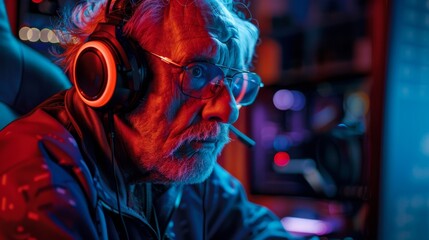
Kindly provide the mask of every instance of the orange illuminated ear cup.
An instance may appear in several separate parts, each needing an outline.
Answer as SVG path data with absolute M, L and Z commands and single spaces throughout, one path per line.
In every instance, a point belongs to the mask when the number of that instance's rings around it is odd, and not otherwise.
M 72 72 L 72 78 L 78 94 L 83 101 L 88 105 L 92 107 L 98 108 L 106 106 L 112 98 L 117 84 L 117 74 L 115 58 L 109 47 L 101 41 L 90 41 L 86 43 L 79 49 L 74 62 Z

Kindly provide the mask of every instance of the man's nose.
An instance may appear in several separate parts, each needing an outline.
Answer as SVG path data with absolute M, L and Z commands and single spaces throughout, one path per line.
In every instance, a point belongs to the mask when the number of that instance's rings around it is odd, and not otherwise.
M 204 120 L 215 121 L 232 124 L 238 119 L 239 112 L 238 107 L 232 94 L 232 93 L 227 86 L 224 86 L 218 94 L 214 97 L 208 100 L 204 107 L 202 111 L 202 116 Z

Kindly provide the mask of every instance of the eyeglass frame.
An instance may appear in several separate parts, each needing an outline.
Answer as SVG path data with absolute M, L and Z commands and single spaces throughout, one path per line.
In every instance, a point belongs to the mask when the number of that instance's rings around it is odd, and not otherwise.
M 219 64 L 205 62 L 211 64 L 220 68 L 223 73 L 224 77 L 224 79 L 232 79 L 233 76 L 238 73 L 250 73 L 254 74 L 260 78 L 261 77 L 257 74 L 253 72 L 246 70 L 235 68 L 229 67 Z M 142 50 L 156 57 L 165 63 L 170 64 L 174 66 L 182 69 L 186 71 L 187 69 L 188 64 L 186 65 L 182 65 L 176 62 L 169 58 L 144 49 Z M 232 76 L 231 77 L 226 75 L 222 68 L 229 69 L 235 71 L 236 73 Z M 205 98 L 201 98 L 190 95 L 184 92 L 183 93 L 182 85 L 181 87 L 181 92 L 187 96 L 194 98 L 200 99 L 204 99 Z M 257 87 L 262 88 L 264 85 L 262 81 L 258 82 L 260 83 L 254 82 L 259 86 Z M 225 85 L 231 86 L 232 81 L 228 81 L 227 85 L 224 80 L 222 80 L 223 84 Z M 254 100 L 250 103 L 245 105 L 241 105 L 240 103 L 236 104 L 240 106 L 244 106 L 251 105 L 254 101 Z M 209 99 L 215 97 L 216 95 L 212 96 L 214 97 L 206 98 Z M 235 101 L 235 96 L 234 99 Z

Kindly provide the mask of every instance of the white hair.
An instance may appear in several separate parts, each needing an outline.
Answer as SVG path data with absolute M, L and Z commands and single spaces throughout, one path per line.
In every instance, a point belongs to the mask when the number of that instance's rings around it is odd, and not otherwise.
M 74 58 L 78 48 L 87 40 L 88 36 L 92 33 L 99 22 L 105 21 L 105 11 L 107 0 L 87 0 L 81 2 L 70 11 L 66 11 L 62 16 L 62 20 L 59 25 L 62 30 L 60 36 L 61 44 L 65 51 L 57 56 L 60 56 L 59 62 L 67 72 L 72 65 Z M 237 47 L 230 50 L 235 51 L 239 48 L 246 65 L 250 65 L 252 61 L 255 47 L 259 34 L 257 27 L 250 22 L 249 19 L 245 19 L 242 13 L 236 9 L 237 5 L 242 6 L 246 6 L 243 1 L 231 0 L 204 0 L 210 7 L 206 13 L 208 18 L 219 23 L 218 28 L 234 27 L 233 31 L 237 32 Z M 161 24 L 165 8 L 173 1 L 177 1 L 183 5 L 196 3 L 201 0 L 140 0 L 138 3 L 133 15 L 125 25 L 124 29 L 124 33 L 135 39 L 142 45 L 146 45 L 148 41 L 154 41 L 149 37 L 141 35 L 152 32 L 151 29 L 156 28 Z M 232 51 L 231 56 L 237 55 Z M 231 31 L 231 29 L 222 29 L 226 31 Z

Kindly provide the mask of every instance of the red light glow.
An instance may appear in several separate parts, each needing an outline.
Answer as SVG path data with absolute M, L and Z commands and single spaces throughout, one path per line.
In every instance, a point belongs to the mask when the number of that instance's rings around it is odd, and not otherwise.
M 279 152 L 275 154 L 274 158 L 274 162 L 277 166 L 282 167 L 286 166 L 289 162 L 290 161 L 290 157 L 288 153 L 286 152 Z
M 32 2 L 38 4 L 42 2 L 44 0 L 32 0 Z

